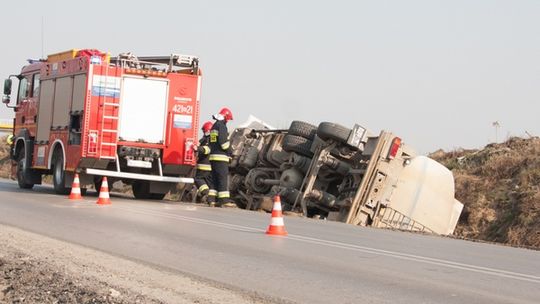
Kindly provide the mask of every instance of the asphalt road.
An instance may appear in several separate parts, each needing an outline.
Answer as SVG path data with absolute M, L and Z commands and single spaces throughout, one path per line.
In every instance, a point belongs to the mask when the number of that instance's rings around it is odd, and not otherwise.
M 264 234 L 270 220 L 270 214 L 230 209 L 211 208 L 192 204 L 140 201 L 113 196 L 111 206 L 97 206 L 95 194 L 91 194 L 82 201 L 74 202 L 53 194 L 51 187 L 36 187 L 33 191 L 20 190 L 14 182 L 0 179 L 0 223 L 13 226 L 58 239 L 86 246 L 141 262 L 192 275 L 265 296 L 304 303 L 540 303 L 540 252 L 536 251 L 439 237 L 352 226 L 339 223 L 291 217 L 284 218 L 289 237 L 268 236 Z

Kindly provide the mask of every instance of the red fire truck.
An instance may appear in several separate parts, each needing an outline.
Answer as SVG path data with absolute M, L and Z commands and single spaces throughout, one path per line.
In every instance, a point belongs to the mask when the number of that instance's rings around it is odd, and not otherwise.
M 43 175 L 52 174 L 55 192 L 59 194 L 69 193 L 75 172 L 79 173 L 83 189 L 93 183 L 98 190 L 102 175 L 109 177 L 109 181 L 121 180 L 132 185 L 135 198 L 160 199 L 179 183 L 190 184 L 196 160 L 191 147 L 197 138 L 201 84 L 201 72 L 198 58 L 194 56 L 175 54 L 169 56 L 137 57 L 130 53 L 124 53 L 114 58 L 105 53 L 95 50 L 71 50 L 66 52 L 49 55 L 46 60 L 30 60 L 18 75 L 12 75 L 5 80 L 3 102 L 9 107 L 14 108 L 15 114 L 11 155 L 13 161 L 12 174 L 18 181 L 19 187 L 30 189 L 36 184 L 41 184 Z M 17 78 L 19 83 L 16 105 L 10 105 L 12 78 Z

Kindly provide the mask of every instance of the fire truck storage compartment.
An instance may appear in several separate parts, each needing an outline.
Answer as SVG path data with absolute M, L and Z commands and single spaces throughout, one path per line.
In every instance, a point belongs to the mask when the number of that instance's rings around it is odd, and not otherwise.
M 119 130 L 119 139 L 127 141 L 142 141 L 148 143 L 163 143 L 166 119 L 167 102 L 168 94 L 168 80 L 164 79 L 129 77 L 124 77 L 122 87 L 120 115 Z
M 46 80 L 42 81 L 40 91 L 38 125 L 36 140 L 39 142 L 44 142 L 49 140 L 51 126 L 54 129 L 65 129 L 73 119 L 70 115 L 70 108 L 72 113 L 77 111 L 79 116 L 84 108 L 84 104 L 86 91 L 86 74 L 78 74 L 80 75 L 69 76 L 53 79 Z
M 56 129 L 62 129 L 68 126 L 69 122 L 69 112 L 71 104 L 73 83 L 73 78 L 70 76 L 67 77 L 57 78 L 55 88 L 53 112 L 52 127 Z
M 86 93 L 87 78 L 87 74 L 80 74 L 74 76 L 73 96 L 73 100 L 71 110 L 72 112 L 83 111 L 84 109 L 84 105 Z
M 52 80 L 45 80 L 41 82 L 41 88 L 40 92 L 38 122 L 36 138 L 36 141 L 40 142 L 44 142 L 49 140 L 50 130 L 52 119 L 52 112 L 54 96 L 55 81 L 51 79 Z

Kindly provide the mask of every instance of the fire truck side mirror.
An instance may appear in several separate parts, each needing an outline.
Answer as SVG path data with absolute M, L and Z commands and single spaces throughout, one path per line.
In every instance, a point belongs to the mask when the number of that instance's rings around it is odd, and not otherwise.
M 12 87 L 12 80 L 8 78 L 9 79 L 5 79 L 4 84 L 4 91 L 3 89 L 4 95 L 11 95 Z
M 4 91 L 4 95 L 2 98 L 2 102 L 7 105 L 9 105 L 10 101 L 10 96 L 12 88 L 12 80 L 8 78 L 4 82 L 4 88 L 3 93 Z

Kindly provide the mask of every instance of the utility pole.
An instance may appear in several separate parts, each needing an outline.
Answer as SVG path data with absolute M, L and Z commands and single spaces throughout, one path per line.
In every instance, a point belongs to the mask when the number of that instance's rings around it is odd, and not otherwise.
M 41 59 L 45 58 L 44 57 L 44 16 L 42 16 L 41 21 Z
M 498 132 L 500 127 L 500 123 L 497 121 L 496 121 L 492 123 L 493 128 L 494 126 L 495 132 L 495 143 L 498 143 Z

